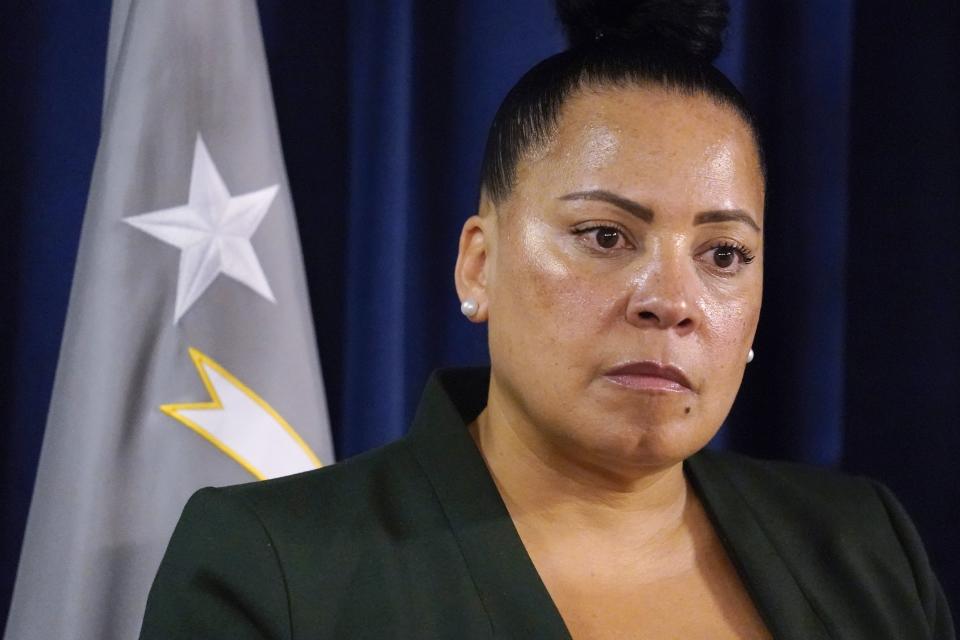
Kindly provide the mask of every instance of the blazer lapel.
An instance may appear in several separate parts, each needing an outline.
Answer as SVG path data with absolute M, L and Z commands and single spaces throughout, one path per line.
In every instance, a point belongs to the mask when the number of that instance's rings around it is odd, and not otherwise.
M 770 538 L 764 522 L 730 480 L 711 458 L 711 452 L 705 451 L 689 458 L 684 465 L 687 474 L 705 507 L 725 547 L 770 631 L 777 640 L 826 640 L 831 637 L 817 612 L 801 589 L 794 576 L 795 568 L 791 566 Z
M 476 369 L 453 374 L 443 371 L 437 372 L 428 383 L 416 415 L 408 441 L 415 456 L 432 485 L 446 515 L 491 623 L 493 637 L 569 640 L 569 632 L 525 549 L 496 487 L 466 426 L 482 409 L 486 401 L 488 369 Z M 451 401 L 451 396 L 457 399 L 457 406 Z

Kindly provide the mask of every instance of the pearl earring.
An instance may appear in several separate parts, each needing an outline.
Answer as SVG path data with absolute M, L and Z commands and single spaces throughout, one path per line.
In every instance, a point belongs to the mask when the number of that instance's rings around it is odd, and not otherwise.
M 479 306 L 476 300 L 469 298 L 462 302 L 460 309 L 464 316 L 469 317 L 473 317 L 478 312 Z
M 747 356 L 746 361 L 748 364 L 752 362 L 754 360 L 755 354 L 753 349 L 751 348 L 748 352 Z

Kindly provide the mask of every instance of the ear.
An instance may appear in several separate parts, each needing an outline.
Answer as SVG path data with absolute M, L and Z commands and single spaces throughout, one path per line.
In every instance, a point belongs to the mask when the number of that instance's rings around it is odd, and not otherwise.
M 472 215 L 464 224 L 460 235 L 458 256 L 455 268 L 455 281 L 457 292 L 461 302 L 470 299 L 479 304 L 477 313 L 467 318 L 473 322 L 485 322 L 488 317 L 488 270 L 492 263 L 491 257 L 492 241 L 495 236 L 495 215 Z

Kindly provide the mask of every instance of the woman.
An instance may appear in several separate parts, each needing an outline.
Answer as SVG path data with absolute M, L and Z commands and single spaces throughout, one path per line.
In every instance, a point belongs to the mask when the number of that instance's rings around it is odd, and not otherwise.
M 950 613 L 910 521 L 888 491 L 870 481 L 701 450 L 724 421 L 740 384 L 758 321 L 762 289 L 764 175 L 761 148 L 748 110 L 737 90 L 712 65 L 726 18 L 725 2 L 559 2 L 572 48 L 539 64 L 514 87 L 495 118 L 485 158 L 479 212 L 464 224 L 455 275 L 463 312 L 472 321 L 489 323 L 490 371 L 439 371 L 429 383 L 410 434 L 393 445 L 316 472 L 251 485 L 200 491 L 187 505 L 151 592 L 141 637 L 158 638 L 953 638 Z

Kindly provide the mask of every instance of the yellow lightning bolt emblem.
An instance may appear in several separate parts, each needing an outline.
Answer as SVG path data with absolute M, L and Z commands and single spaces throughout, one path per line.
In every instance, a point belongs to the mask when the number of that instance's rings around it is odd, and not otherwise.
M 161 411 L 193 430 L 240 465 L 258 479 L 266 479 L 318 468 L 323 464 L 302 438 L 273 407 L 217 362 L 197 349 L 190 347 L 189 354 L 211 399 L 207 402 L 171 404 L 161 405 Z

